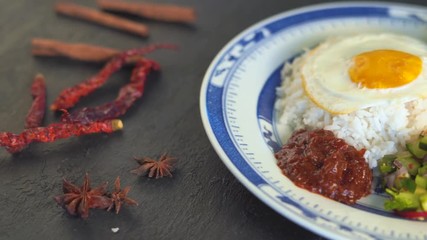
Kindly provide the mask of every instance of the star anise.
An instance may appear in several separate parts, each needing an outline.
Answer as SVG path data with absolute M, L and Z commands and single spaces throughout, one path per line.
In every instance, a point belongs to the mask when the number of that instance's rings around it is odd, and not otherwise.
M 136 201 L 132 199 L 127 197 L 127 193 L 128 194 L 130 190 L 130 186 L 128 186 L 123 189 L 121 189 L 120 179 L 118 176 L 115 181 L 115 188 L 113 192 L 110 195 L 111 200 L 112 200 L 110 205 L 107 210 L 110 211 L 113 207 L 115 210 L 116 214 L 118 214 L 121 208 L 122 204 L 135 205 L 139 205 Z
M 147 157 L 143 157 L 142 159 L 138 158 L 134 158 L 140 165 L 139 167 L 131 171 L 131 173 L 143 176 L 147 175 L 148 177 L 153 178 L 153 177 L 157 179 L 166 176 L 172 177 L 172 173 L 174 169 L 173 164 L 176 159 L 172 157 L 168 156 L 165 152 L 157 161 L 151 158 Z
M 86 173 L 82 187 L 78 187 L 64 179 L 63 182 L 63 189 L 64 195 L 57 196 L 54 198 L 57 203 L 66 209 L 69 214 L 74 215 L 78 215 L 84 219 L 88 218 L 89 214 L 89 209 L 94 208 L 104 209 L 109 207 L 111 204 L 111 199 L 105 196 L 106 191 L 107 183 L 105 183 L 97 187 L 98 188 L 91 189 L 88 174 Z

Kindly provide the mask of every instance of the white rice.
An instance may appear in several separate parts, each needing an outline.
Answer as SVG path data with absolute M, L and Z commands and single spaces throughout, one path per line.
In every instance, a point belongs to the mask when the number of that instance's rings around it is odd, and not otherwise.
M 349 144 L 360 150 L 364 147 L 366 150 L 365 157 L 371 168 L 378 166 L 376 162 L 386 154 L 392 154 L 405 149 L 405 143 L 417 137 L 422 130 L 427 129 L 427 99 L 417 100 L 405 103 L 382 105 L 359 110 L 349 114 L 333 115 L 315 105 L 305 94 L 303 89 L 299 70 L 304 56 L 298 58 L 291 64 L 286 63 L 281 73 L 282 77 L 282 83 L 281 87 L 277 88 L 277 100 L 275 106 L 278 119 L 277 127 L 283 143 L 289 138 L 293 131 L 300 129 L 316 129 L 321 128 L 333 131 L 336 136 L 343 139 Z

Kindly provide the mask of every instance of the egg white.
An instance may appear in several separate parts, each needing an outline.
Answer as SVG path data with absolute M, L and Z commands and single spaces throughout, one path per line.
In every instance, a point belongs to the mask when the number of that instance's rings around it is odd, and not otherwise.
M 364 108 L 381 105 L 382 104 L 406 102 L 421 98 L 427 98 L 427 45 L 419 40 L 404 36 L 387 33 L 381 34 L 366 34 L 347 37 L 340 37 L 328 40 L 306 54 L 301 70 L 302 82 L 306 95 L 317 105 L 323 109 L 333 114 L 341 114 L 350 113 Z M 396 50 L 412 54 L 419 57 L 422 61 L 422 70 L 416 79 L 409 83 L 400 87 L 383 89 L 372 89 L 364 88 L 351 81 L 348 71 L 352 63 L 352 57 L 362 53 L 381 49 Z

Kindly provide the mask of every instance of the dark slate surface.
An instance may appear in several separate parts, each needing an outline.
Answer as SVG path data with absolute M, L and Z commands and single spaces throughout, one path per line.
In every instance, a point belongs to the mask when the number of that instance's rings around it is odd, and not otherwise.
M 62 59 L 33 58 L 30 54 L 30 38 L 43 37 L 69 41 L 89 43 L 124 49 L 155 42 L 171 42 L 182 46 L 179 52 L 158 52 L 150 56 L 160 62 L 163 68 L 162 73 L 151 75 L 144 97 L 122 118 L 125 125 L 124 131 L 110 135 L 98 135 L 69 139 L 50 144 L 34 144 L 19 155 L 12 156 L 1 148 L 0 153 L 0 239 L 322 239 L 276 213 L 257 199 L 235 179 L 220 160 L 208 141 L 200 119 L 199 106 L 199 92 L 203 75 L 210 62 L 221 47 L 240 31 L 256 22 L 276 13 L 297 7 L 322 2 L 314 1 L 238 0 L 234 1 L 218 0 L 184 0 L 168 1 L 195 6 L 200 16 L 195 27 L 145 21 L 151 28 L 151 38 L 145 39 L 57 15 L 52 10 L 54 1 L 16 0 L 12 1 L 0 0 L 0 7 L 0 104 L 1 131 L 18 132 L 22 130 L 26 113 L 31 103 L 29 91 L 33 76 L 40 71 L 47 77 L 48 102 L 52 101 L 63 88 L 79 82 L 97 72 L 101 65 L 80 63 Z M 62 192 L 61 179 L 65 177 L 80 184 L 85 171 L 90 173 L 93 185 L 97 185 L 106 180 L 112 183 L 116 176 L 121 176 L 122 184 L 133 186 L 130 195 L 141 203 L 138 207 L 125 207 L 119 215 L 99 210 L 92 210 L 89 220 L 85 221 L 68 216 L 51 198 Z M 174 177 L 158 180 L 139 178 L 128 173 L 135 165 L 132 156 L 157 156 L 166 151 L 179 159 Z M 127 81 L 130 69 L 115 75 L 107 85 L 83 101 L 79 106 L 99 104 L 115 98 L 118 87 Z M 59 120 L 49 111 L 45 124 Z M 95 6 L 94 1 L 74 1 L 89 6 Z M 115 234 L 110 230 L 118 226 L 121 230 Z M 422 0 L 408 2 L 423 4 Z

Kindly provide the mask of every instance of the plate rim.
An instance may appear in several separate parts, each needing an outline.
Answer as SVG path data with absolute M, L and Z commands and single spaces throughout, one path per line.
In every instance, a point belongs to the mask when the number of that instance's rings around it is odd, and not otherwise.
M 253 194 L 266 205 L 284 217 L 304 228 L 314 233 L 325 237 L 337 239 L 345 239 L 344 235 L 312 223 L 301 217 L 297 214 L 284 208 L 278 203 L 272 200 L 245 176 L 233 163 L 229 158 L 217 139 L 210 123 L 207 108 L 207 93 L 210 77 L 214 69 L 226 52 L 244 36 L 254 30 L 266 24 L 281 18 L 315 10 L 319 10 L 329 8 L 352 7 L 383 7 L 388 8 L 392 7 L 405 8 L 421 8 L 426 11 L 426 6 L 398 2 L 376 1 L 372 2 L 362 1 L 347 1 L 345 2 L 334 2 L 322 3 L 304 6 L 280 12 L 269 17 L 265 18 L 250 25 L 241 31 L 224 45 L 211 61 L 204 75 L 200 89 L 199 100 L 199 108 L 203 126 L 210 142 L 215 151 L 221 160 L 237 180 L 242 184 Z

